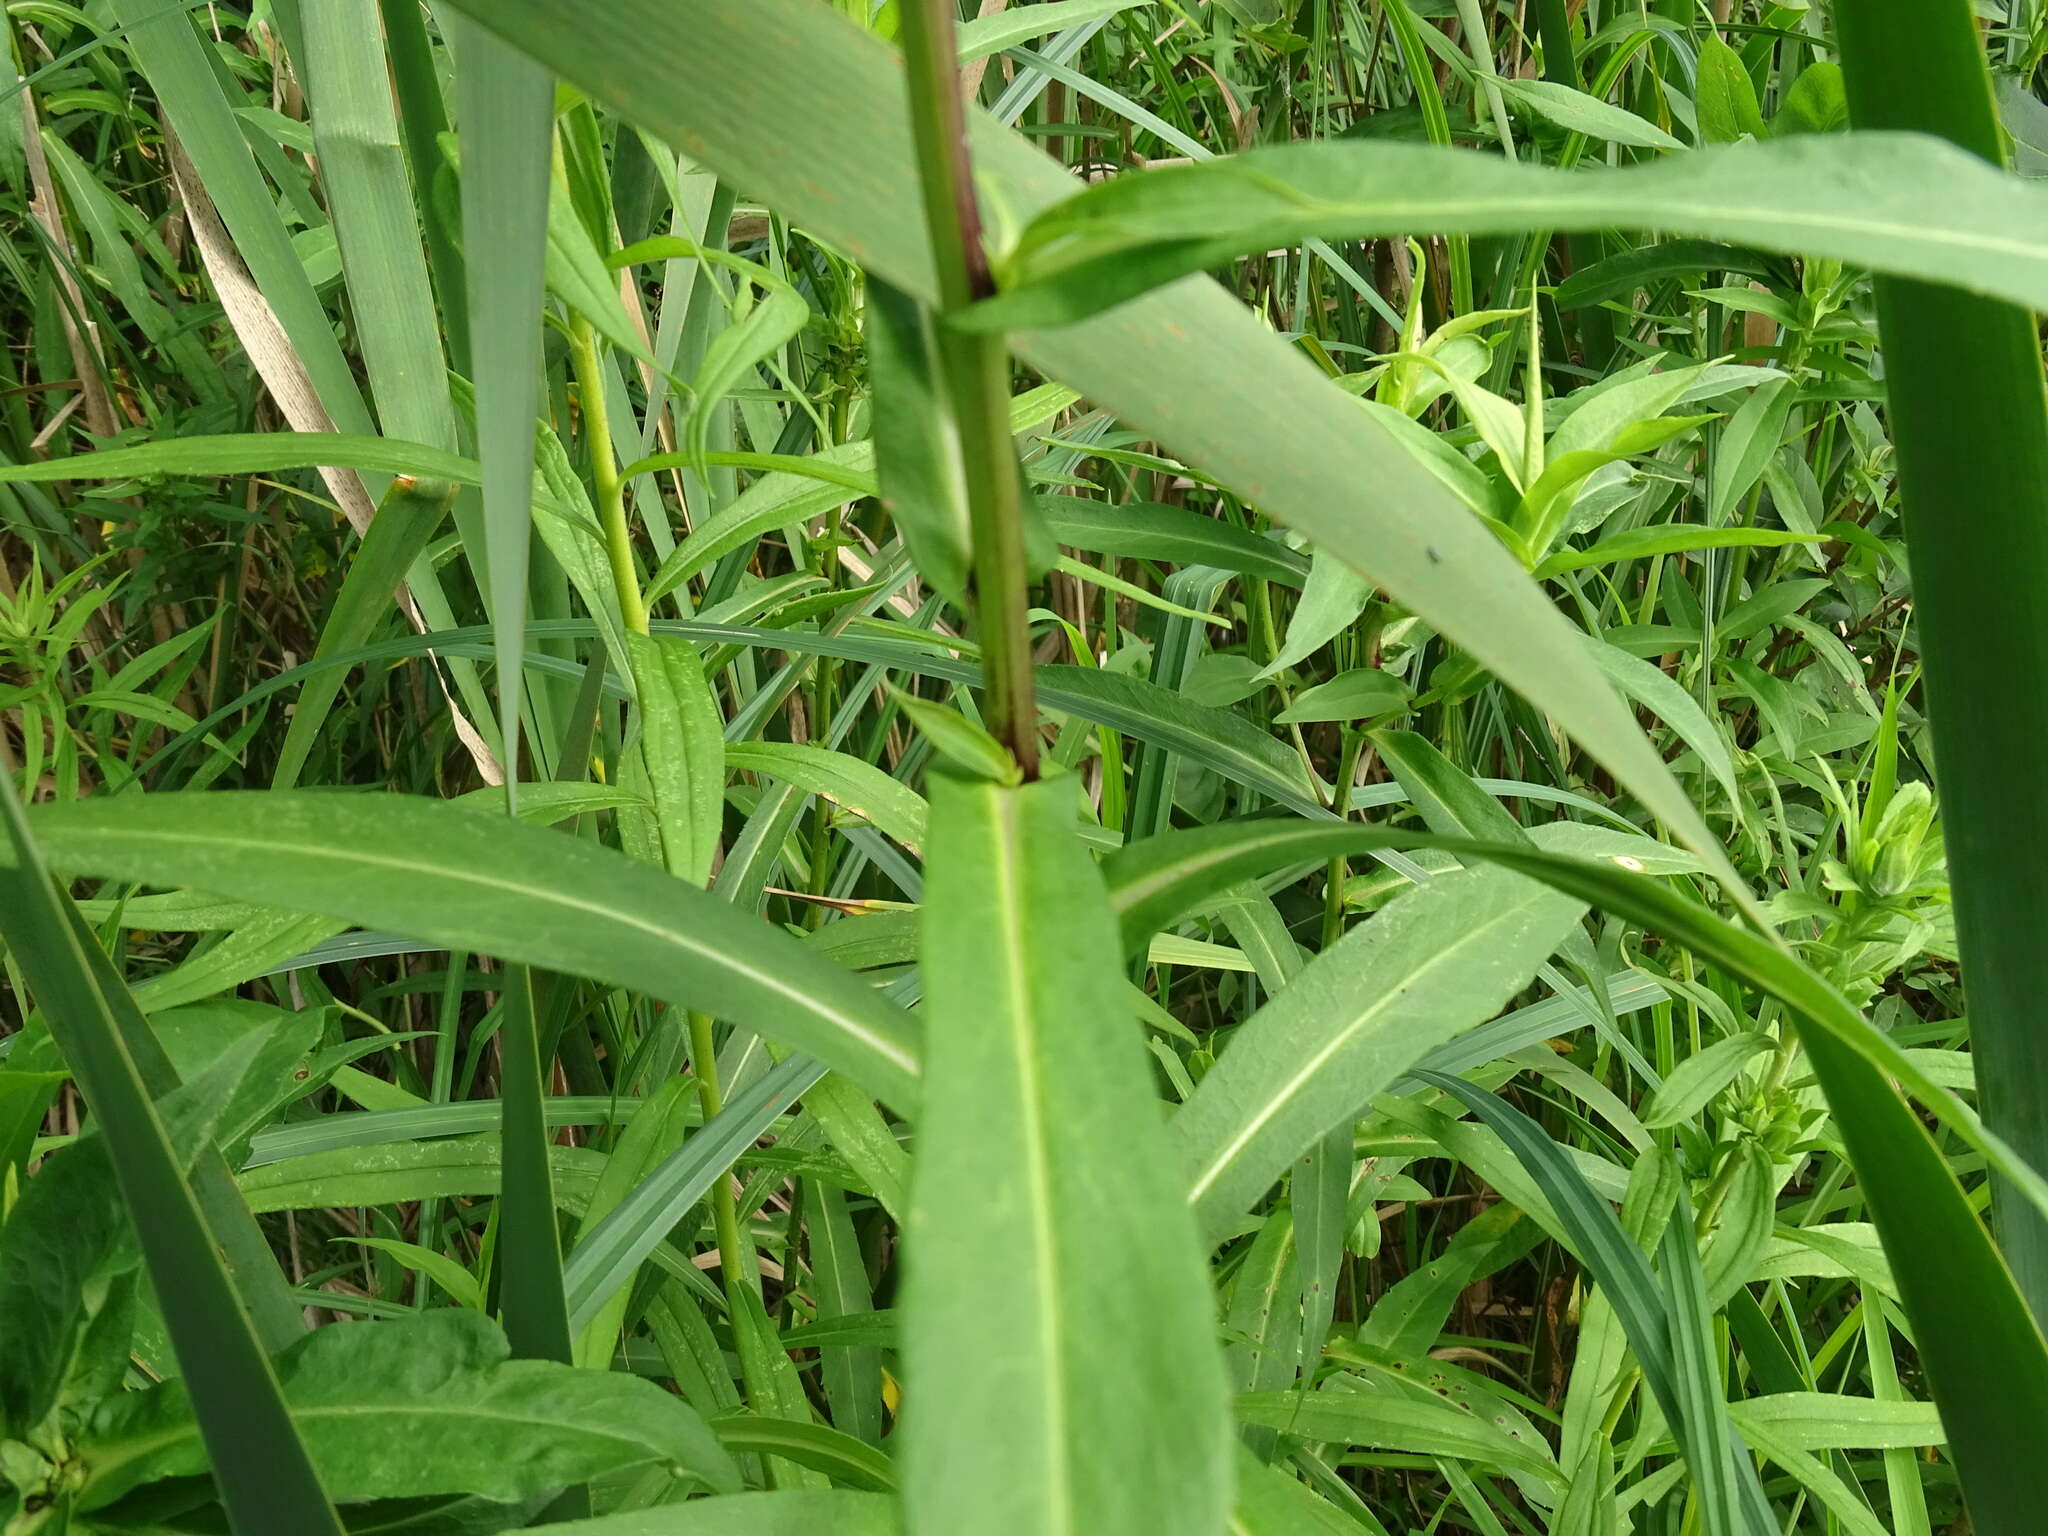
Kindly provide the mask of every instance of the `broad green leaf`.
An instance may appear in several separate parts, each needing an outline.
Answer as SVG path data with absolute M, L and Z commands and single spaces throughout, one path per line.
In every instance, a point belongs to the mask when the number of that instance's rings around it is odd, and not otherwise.
M 1358 721 L 1407 711 L 1413 694 L 1399 678 L 1375 668 L 1356 668 L 1298 694 L 1291 705 L 1274 718 L 1284 722 Z
M 1777 451 L 1793 406 L 1797 403 L 1797 391 L 1791 379 L 1773 379 L 1757 387 L 1722 432 L 1709 488 L 1708 521 L 1718 527 L 1731 517 L 1744 497 L 1761 481 L 1766 466 Z
M 1719 1211 L 1718 1223 L 1701 1259 L 1708 1309 L 1719 1312 L 1741 1286 L 1747 1283 L 1771 1241 L 1776 1219 L 1777 1182 L 1770 1156 L 1755 1140 L 1746 1140 L 1732 1152 L 1737 1167 Z
M 1354 1115 L 1433 1047 L 1490 1017 L 1558 946 L 1585 909 L 1579 902 L 1501 870 L 1473 870 L 1436 878 L 1407 893 L 1320 955 L 1243 1027 L 1171 1123 L 1188 1179 L 1187 1193 L 1205 1233 L 1219 1233 L 1325 1131 Z
M 734 771 L 753 772 L 790 783 L 866 820 L 916 854 L 921 854 L 926 840 L 927 809 L 923 797 L 876 766 L 850 754 L 810 745 L 779 742 L 730 743 L 725 749 L 725 764 Z
M 37 808 L 38 831 L 64 866 L 164 885 L 188 885 L 266 904 L 308 910 L 454 947 L 598 979 L 732 1019 L 835 1064 L 900 1108 L 915 1102 L 918 1062 L 911 1021 L 837 968 L 716 898 L 586 841 L 402 795 L 224 793 L 137 796 Z
M 1533 229 L 1618 227 L 1644 229 L 1824 256 L 2024 303 L 2048 304 L 2048 195 L 1948 145 L 1908 134 L 1862 133 L 1740 144 L 1612 170 L 1572 171 L 1509 164 L 1485 154 L 1356 141 L 1299 144 L 1102 181 L 1028 225 L 1012 261 L 1011 286 L 960 322 L 1007 329 L 1072 323 L 1178 277 L 1244 254 L 1309 238 L 1362 239 L 1401 233 L 1517 234 Z
M 627 644 L 635 675 L 641 720 L 640 751 L 644 760 L 667 870 L 676 878 L 701 888 L 708 883 L 722 827 L 724 802 L 724 754 L 723 723 L 695 645 L 678 637 L 628 634 Z
M 0 1434 L 23 1440 L 42 1425 L 67 1383 L 76 1349 L 88 1325 L 105 1300 L 87 1289 L 121 1256 L 127 1228 L 121 1213 L 119 1190 L 103 1141 L 96 1137 L 52 1153 L 23 1191 L 0 1231 L 0 1305 L 4 1305 L 9 1324 L 0 1335 Z M 135 1255 L 129 1248 L 123 1268 L 133 1268 Z
M 957 28 L 958 53 L 962 64 L 994 54 L 1016 45 L 1070 27 L 1096 21 L 1147 3 L 1151 0 L 1043 0 L 1039 3 L 1008 10 L 965 22 Z
M 811 1284 L 821 1326 L 872 1312 L 873 1292 L 843 1192 L 823 1180 L 812 1180 L 806 1186 Z M 882 1433 L 883 1373 L 881 1352 L 869 1344 L 823 1347 L 820 1356 L 820 1376 L 834 1425 L 868 1444 L 879 1444 Z
M 374 0 L 340 0 L 305 13 L 304 65 L 310 97 L 314 141 L 368 380 L 382 425 L 447 449 L 456 447 L 456 423 L 432 289 L 400 140 Z
M 829 1475 L 836 1481 L 879 1491 L 896 1489 L 896 1472 L 888 1454 L 843 1432 L 812 1422 L 747 1414 L 737 1414 L 714 1419 L 711 1426 L 725 1446 L 735 1451 L 767 1453 Z
M 1048 529 L 1061 545 L 1093 552 L 1236 571 L 1300 587 L 1308 570 L 1308 560 L 1279 541 L 1250 533 L 1229 523 L 1182 508 L 1149 502 L 1109 503 L 1085 496 L 1040 496 L 1038 503 Z
M 0 483 L 116 479 L 162 475 L 232 475 L 265 474 L 293 468 L 342 467 L 475 484 L 479 473 L 476 462 L 422 443 L 347 433 L 281 432 L 175 438 L 64 459 L 0 466 Z
M 1693 750 L 1734 806 L 1742 804 L 1732 757 L 1720 730 L 1699 705 L 1673 678 L 1651 663 L 1629 655 L 1597 636 L 1586 636 L 1582 642 L 1585 653 L 1623 695 L 1655 711 L 1678 738 Z
M 1695 104 L 1702 138 L 1713 143 L 1732 143 L 1746 135 L 1761 140 L 1769 135 L 1759 108 L 1755 87 L 1741 56 L 1717 35 L 1710 32 L 1699 45 Z
M 1392 1391 L 1346 1391 L 1327 1388 L 1312 1392 L 1247 1393 L 1236 1398 L 1236 1414 L 1242 1422 L 1267 1426 L 1298 1438 L 1344 1446 L 1451 1457 L 1498 1470 L 1524 1472 L 1560 1490 L 1563 1482 L 1546 1446 L 1520 1439 L 1467 1409 L 1423 1395 Z
M 900 691 L 894 695 L 898 706 L 936 753 L 957 772 L 996 783 L 1017 784 L 1019 771 L 1010 750 L 979 724 L 953 708 Z
M 18 1176 L 24 1169 L 48 1108 L 69 1075 L 53 1039 L 39 1022 L 29 1022 L 13 1039 L 13 1045 L 4 1061 L 0 1063 L 0 1189 L 11 1175 Z
M 703 1421 L 677 1398 L 626 1373 L 586 1371 L 545 1361 L 509 1359 L 505 1338 L 492 1321 L 468 1309 L 444 1308 L 409 1319 L 329 1326 L 313 1333 L 277 1360 L 284 1393 L 324 1481 L 342 1501 L 463 1493 L 507 1503 L 627 1468 L 657 1465 L 726 1492 L 738 1488 L 738 1474 Z M 90 1469 L 81 1507 L 100 1508 L 150 1480 L 201 1473 L 208 1465 L 182 1381 L 109 1399 L 79 1434 L 79 1451 Z
M 1607 537 L 1584 549 L 1561 549 L 1544 559 L 1532 573 L 1540 580 L 1571 570 L 1597 567 L 1662 554 L 1710 548 L 1777 547 L 1798 543 L 1822 543 L 1824 535 L 1777 529 L 1711 528 L 1681 523 L 1670 523 L 1629 530 Z
M 907 1236 L 904 1465 L 910 1531 L 1094 1535 L 1220 1530 L 1231 1497 L 1225 1390 L 1200 1250 L 1172 1167 L 1138 1033 L 1126 1022 L 1115 930 L 1099 878 L 1073 832 L 1073 783 L 1057 779 L 1015 788 L 944 778 L 933 784 L 933 833 L 923 932 L 931 1081 L 918 1134 Z
M 465 310 L 471 341 L 484 532 L 483 560 L 498 679 L 500 733 L 506 759 L 507 809 L 517 807 L 520 658 L 524 651 L 533 469 L 545 267 L 549 257 L 552 89 L 546 70 L 483 30 L 458 21 L 453 29 L 460 56 L 456 74 L 463 169 L 462 228 L 467 249 Z
M 460 1263 L 444 1254 L 394 1238 L 344 1238 L 338 1240 L 388 1254 L 422 1277 L 414 1304 L 423 1305 L 425 1300 L 424 1281 L 430 1279 L 460 1305 L 480 1312 L 486 1309 L 482 1282 Z
M 1737 1421 L 1771 1426 L 1780 1439 L 1804 1450 L 1917 1448 L 1946 1444 L 1940 1417 L 1932 1404 L 1903 1401 L 1885 1401 L 1839 1394 L 1814 1392 L 1769 1394 L 1747 1398 L 1732 1407 Z
M 1751 1031 L 1725 1038 L 1684 1058 L 1668 1075 L 1640 1112 L 1643 1125 L 1656 1130 L 1691 1118 L 1729 1084 L 1753 1057 L 1772 1048 L 1775 1043 L 1766 1033 Z
M 1682 142 L 1641 117 L 1570 86 L 1543 80 L 1513 80 L 1503 77 L 1496 80 L 1497 88 L 1512 101 L 1520 104 L 1537 115 L 1569 131 L 1623 145 L 1666 150 L 1684 150 Z
M 260 1213 L 371 1205 L 439 1198 L 497 1196 L 503 1188 L 503 1138 L 492 1135 L 418 1141 L 380 1142 L 363 1148 L 345 1145 L 267 1161 L 240 1175 L 239 1185 L 250 1209 Z M 583 1206 L 601 1171 L 602 1156 L 584 1148 L 550 1147 L 551 1187 L 556 1204 L 573 1212 Z
M 1303 1318 L 1300 1308 L 1300 1267 L 1291 1212 L 1283 1205 L 1267 1214 L 1233 1275 L 1224 1325 L 1229 1340 L 1225 1360 L 1232 1387 L 1241 1391 L 1283 1390 L 1292 1387 L 1301 1364 Z M 1270 1458 L 1277 1447 L 1277 1436 L 1260 1427 L 1245 1438 L 1255 1453 Z

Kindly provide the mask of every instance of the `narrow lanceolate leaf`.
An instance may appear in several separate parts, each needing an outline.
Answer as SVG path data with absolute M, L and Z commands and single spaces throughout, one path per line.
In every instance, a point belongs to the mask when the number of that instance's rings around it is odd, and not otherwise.
M 517 736 L 530 534 L 529 507 L 540 356 L 554 86 L 545 69 L 480 28 L 462 26 L 457 76 L 464 187 L 462 206 L 469 290 L 467 304 L 477 394 L 477 436 L 482 467 L 488 595 L 496 645 L 501 732 L 505 745 L 508 806 L 516 806 Z
M 581 1235 L 564 1268 L 564 1282 L 576 1328 L 585 1329 L 607 1303 L 632 1280 L 638 1268 L 715 1183 L 824 1073 L 824 1067 L 802 1056 L 791 1056 L 738 1094 L 645 1177 L 611 1210 Z
M 62 868 L 222 893 L 268 905 L 316 912 L 430 942 L 602 980 L 733 1020 L 813 1054 L 903 1110 L 914 1107 L 920 1062 L 910 1017 L 802 946 L 717 898 L 595 844 L 442 803 L 397 796 L 221 792 L 212 794 L 140 795 L 37 808 L 34 823 Z
M 587 1371 L 549 1362 L 509 1359 L 505 1339 L 488 1319 L 469 1309 L 443 1308 L 409 1319 L 332 1326 L 319 1330 L 279 1358 L 279 1372 L 294 1416 L 328 1485 L 345 1501 L 463 1494 L 509 1502 L 633 1467 L 659 1467 L 723 1491 L 738 1488 L 738 1473 L 705 1423 L 677 1397 L 626 1373 Z M 147 1481 L 202 1472 L 207 1465 L 183 1382 L 173 1380 L 151 1390 L 110 1398 L 79 1436 L 79 1457 L 90 1471 L 81 1502 L 86 1509 L 101 1507 Z M 250 1455 L 247 1446 L 213 1464 Z
M 1502 235 L 1557 227 L 1646 229 L 1823 256 L 2032 304 L 2048 305 L 2048 194 L 1929 137 L 1859 133 L 1736 145 L 1613 170 L 1569 171 L 1514 165 L 1481 153 L 1380 143 L 1299 144 L 1105 180 L 1028 225 L 1012 261 L 1012 287 L 962 321 L 991 328 L 1068 324 L 1183 275 L 1214 267 L 1238 255 L 1311 238 L 1360 239 L 1414 232 Z
M 1116 930 L 1098 876 L 1073 832 L 1074 780 L 1010 787 L 946 779 L 933 787 L 933 854 L 924 907 L 925 1004 L 933 1083 L 918 1134 L 906 1252 L 904 1496 L 912 1536 L 1151 1536 L 1154 1532 L 1219 1533 L 1229 1507 L 1231 1476 L 1225 1384 L 1201 1253 L 1159 1118 L 1140 1039 L 1123 1000 Z
M 944 407 L 944 387 L 932 341 L 930 314 L 918 301 L 882 281 L 870 281 L 864 334 L 877 404 L 873 425 L 883 504 L 900 529 L 921 573 L 933 586 L 957 602 L 965 602 L 970 561 L 967 501 L 960 465 L 957 428 Z
M 221 1496 L 238 1530 L 254 1536 L 341 1532 L 341 1525 L 285 1408 L 276 1379 L 245 1313 L 117 1021 L 109 995 L 122 985 L 40 860 L 9 776 L 0 773 L 0 814 L 5 814 L 12 859 L 0 872 L 0 929 L 44 1011 L 100 1125 L 191 1399 L 199 1436 L 215 1458 Z
M 363 355 L 380 421 L 387 427 L 451 450 L 456 446 L 456 427 L 435 304 L 402 148 L 375 0 L 336 0 L 304 10 L 306 71 L 312 109 L 314 140 Z
M 385 495 L 349 569 L 315 648 L 315 662 L 361 648 L 390 607 L 394 591 L 409 566 L 422 553 L 444 519 L 454 489 L 438 481 L 422 484 L 410 476 L 399 476 Z M 347 674 L 339 667 L 311 674 L 305 682 L 292 715 L 273 780 L 273 788 L 293 788 Z
M 1723 852 L 1627 710 L 1578 652 L 1572 629 L 1491 533 L 1422 465 L 1289 345 L 1212 283 L 1183 284 L 1086 326 L 1013 338 L 1013 350 L 1032 366 L 1070 386 L 1378 583 L 1554 717 L 1746 900 Z M 926 305 L 938 294 L 919 202 L 902 71 L 888 44 L 812 0 L 620 0 L 598 17 L 573 0 L 456 0 L 464 9 L 600 100 L 682 147 Z M 978 117 L 973 122 L 976 176 L 987 199 L 1020 219 L 1053 205 L 1075 185 L 1040 149 Z M 758 81 L 787 76 L 807 85 L 776 100 L 776 135 L 756 132 Z M 1354 494 L 1360 483 L 1380 488 L 1372 499 Z
M 629 634 L 627 640 L 640 706 L 642 752 L 666 865 L 671 874 L 701 888 L 708 882 L 722 821 L 724 765 L 722 723 L 695 646 L 679 637 Z
M 2048 904 L 2048 867 L 2032 853 L 2048 832 L 2048 805 L 2015 789 L 2012 764 L 2029 760 L 2048 725 L 2048 633 L 2021 595 L 2048 574 L 2048 420 L 2037 318 L 2024 309 L 1921 283 L 1885 280 L 1875 288 L 1900 486 L 1913 565 L 1916 620 L 1926 659 L 1927 689 L 1967 997 L 1986 1119 L 2037 1167 L 2048 1167 L 2048 1055 L 2035 1021 L 2048 967 L 2035 916 Z M 1837 7 L 1845 87 L 1857 126 L 1936 133 L 1960 146 L 1956 154 L 1996 162 L 2005 153 L 1975 19 L 1966 0 L 1858 0 Z M 2037 1319 L 2048 1319 L 2048 1218 L 2029 1210 L 2010 1187 L 1993 1186 L 2001 1237 Z M 1957 1460 L 1988 1472 L 1997 1455 L 1956 1434 Z M 2002 296 L 2047 309 L 2048 296 L 2007 291 Z M 2031 203 L 2040 183 L 2013 183 L 2015 196 Z M 1993 1516 L 1972 1486 L 1976 1518 L 1988 1527 Z
M 1491 1017 L 1559 945 L 1584 910 L 1584 903 L 1506 871 L 1482 868 L 1439 877 L 1407 893 L 1320 955 L 1242 1028 L 1171 1124 L 1189 1179 L 1188 1194 L 1205 1232 L 1221 1231 L 1326 1130 L 1354 1116 L 1432 1048 Z

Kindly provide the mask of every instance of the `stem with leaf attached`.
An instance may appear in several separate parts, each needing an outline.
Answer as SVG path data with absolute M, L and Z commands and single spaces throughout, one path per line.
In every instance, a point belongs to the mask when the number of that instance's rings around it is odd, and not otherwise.
M 926 217 L 941 301 L 937 348 L 959 435 L 970 515 L 975 618 L 985 671 L 987 724 L 1014 756 L 1026 780 L 1036 777 L 1038 746 L 1028 616 L 1030 575 L 1023 534 L 1022 492 L 1008 420 L 1010 373 L 1007 349 L 1001 337 L 953 331 L 944 317 L 994 292 L 973 186 L 958 68 L 953 0 L 907 0 L 901 11 L 912 123 Z

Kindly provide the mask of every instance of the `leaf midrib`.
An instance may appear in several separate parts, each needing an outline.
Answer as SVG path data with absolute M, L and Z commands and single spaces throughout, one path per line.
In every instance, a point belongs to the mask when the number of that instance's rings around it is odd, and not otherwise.
M 1034 1244 L 1034 1285 L 1038 1293 L 1039 1345 L 1049 1525 L 1046 1536 L 1069 1536 L 1076 1529 L 1072 1482 L 1067 1463 L 1066 1382 L 1058 1282 L 1060 1252 L 1045 1118 L 1047 1106 L 1038 1053 L 1041 1042 L 1032 1009 L 1026 934 L 1031 915 L 1023 888 L 1020 817 L 1027 797 L 1014 793 L 991 792 L 995 805 L 994 887 L 1010 1025 L 1008 1033 L 1016 1067 L 1022 1122 L 1023 1149 Z

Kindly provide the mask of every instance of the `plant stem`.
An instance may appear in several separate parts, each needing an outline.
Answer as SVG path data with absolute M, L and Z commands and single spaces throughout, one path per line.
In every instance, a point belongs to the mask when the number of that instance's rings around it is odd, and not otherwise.
M 649 634 L 648 611 L 641 596 L 624 505 L 624 485 L 610 436 L 603 377 L 594 330 L 581 315 L 573 316 L 570 335 L 571 360 L 578 382 L 583 424 L 610 567 L 624 624 L 637 634 Z M 729 1298 L 749 1281 L 730 1178 L 722 1178 L 713 1184 L 711 1199 L 722 1281 Z M 708 1124 L 723 1108 L 711 1015 L 691 1011 L 688 1015 L 690 1050 L 704 1122 Z M 749 1351 L 740 1353 L 749 1400 L 757 1411 L 768 1412 L 772 1403 L 772 1383 L 755 1379 L 755 1372 L 746 1369 Z
M 574 315 L 570 332 L 570 356 L 579 387 L 579 403 L 607 554 L 623 620 L 629 630 L 642 634 L 649 633 L 648 612 L 642 599 L 632 554 L 630 531 L 624 504 L 624 486 L 610 434 L 604 379 L 592 326 L 580 315 Z
M 1003 338 L 955 332 L 943 323 L 944 316 L 994 292 L 974 193 L 955 48 L 953 0 L 908 0 L 901 13 L 912 122 L 928 230 L 941 300 L 938 351 L 958 431 L 970 512 L 975 618 L 986 678 L 986 716 L 991 732 L 1008 746 L 1026 780 L 1036 778 L 1038 747 L 1028 620 L 1029 569 L 1023 537 L 1021 488 L 1008 421 L 1010 368 Z
M 742 1264 L 743 1250 L 730 1174 L 718 1178 L 710 1193 L 723 1288 L 729 1299 L 749 1283 L 749 1269 Z M 705 1125 L 724 1108 L 710 1015 L 692 1011 L 688 1016 L 691 1055 Z M 773 1402 L 772 1383 L 757 1378 L 749 1366 L 751 1352 L 741 1348 L 738 1352 L 750 1404 L 759 1412 L 770 1413 Z

